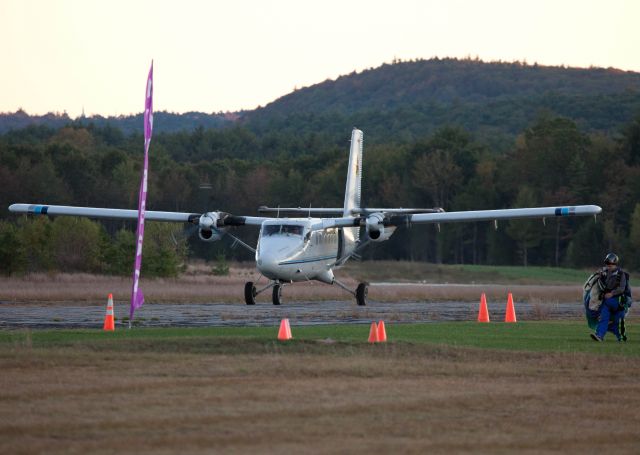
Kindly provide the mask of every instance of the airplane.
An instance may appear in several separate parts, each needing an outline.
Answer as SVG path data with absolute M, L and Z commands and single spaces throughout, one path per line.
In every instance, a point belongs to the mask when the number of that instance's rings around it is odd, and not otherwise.
M 263 206 L 259 208 L 259 213 L 277 213 L 277 217 L 257 216 L 238 216 L 222 211 L 199 213 L 169 212 L 146 210 L 145 220 L 189 223 L 197 227 L 199 239 L 206 242 L 215 242 L 228 235 L 254 253 L 257 270 L 270 281 L 267 285 L 257 290 L 255 282 L 245 282 L 244 295 L 246 305 L 255 305 L 257 295 L 272 288 L 272 304 L 281 305 L 283 287 L 293 283 L 313 280 L 332 285 L 337 285 L 354 296 L 358 305 L 366 305 L 369 284 L 362 282 L 353 291 L 335 278 L 334 271 L 360 252 L 369 242 L 382 242 L 388 240 L 399 226 L 410 226 L 414 224 L 435 224 L 461 222 L 493 221 L 497 224 L 498 220 L 532 218 L 561 217 L 597 215 L 602 212 L 601 207 L 594 205 L 525 208 L 490 210 L 446 212 L 441 208 L 422 209 L 400 208 L 366 208 L 361 206 L 361 183 L 363 159 L 363 132 L 355 127 L 352 132 L 344 204 L 342 208 L 272 208 Z M 9 208 L 10 212 L 49 216 L 78 216 L 102 219 L 137 220 L 138 210 L 29 204 L 12 204 Z M 260 228 L 257 246 L 253 248 L 229 233 L 228 229 L 239 226 L 255 226 Z M 279 218 L 280 212 L 298 214 L 303 216 Z M 361 227 L 365 235 L 360 238 Z

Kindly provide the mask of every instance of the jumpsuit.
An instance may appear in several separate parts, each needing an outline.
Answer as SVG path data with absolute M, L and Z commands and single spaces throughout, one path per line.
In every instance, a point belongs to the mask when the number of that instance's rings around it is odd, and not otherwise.
M 612 293 L 613 296 L 603 301 L 600 311 L 600 317 L 596 331 L 596 335 L 603 340 L 611 319 L 613 323 L 612 331 L 619 341 L 621 337 L 619 330 L 619 323 L 625 311 L 619 307 L 620 296 L 624 293 L 626 285 L 626 276 L 619 267 L 611 271 L 606 270 L 606 275 L 605 282 L 606 286 L 605 293 Z

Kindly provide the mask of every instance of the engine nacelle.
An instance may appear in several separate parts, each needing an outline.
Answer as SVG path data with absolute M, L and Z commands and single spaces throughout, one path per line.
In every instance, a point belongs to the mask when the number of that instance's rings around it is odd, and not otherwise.
M 380 213 L 375 213 L 368 216 L 365 224 L 368 236 L 372 241 L 376 242 L 380 242 L 388 240 L 394 232 L 396 228 L 395 226 L 384 226 L 384 214 Z
M 218 221 L 221 217 L 221 212 L 207 212 L 200 216 L 199 221 L 199 227 L 198 234 L 200 239 L 207 242 L 212 242 L 220 240 L 222 237 L 226 228 L 217 227 Z

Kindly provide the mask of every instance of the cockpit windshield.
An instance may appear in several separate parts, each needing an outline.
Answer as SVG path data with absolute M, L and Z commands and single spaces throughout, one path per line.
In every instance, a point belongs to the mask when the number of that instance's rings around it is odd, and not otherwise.
M 291 235 L 303 236 L 303 226 L 299 225 L 290 225 L 284 224 L 282 225 L 267 225 L 263 227 L 262 236 L 284 235 L 288 236 Z

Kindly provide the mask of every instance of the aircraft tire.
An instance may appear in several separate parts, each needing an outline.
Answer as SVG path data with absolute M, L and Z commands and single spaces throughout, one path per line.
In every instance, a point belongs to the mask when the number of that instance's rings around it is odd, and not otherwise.
M 361 306 L 365 306 L 368 293 L 368 287 L 367 283 L 360 283 L 357 288 L 356 291 L 356 300 L 358 305 Z
M 246 282 L 245 285 L 244 291 L 245 301 L 247 305 L 255 305 L 256 303 L 255 298 L 257 294 L 256 289 L 256 288 L 253 282 Z
M 273 288 L 272 297 L 273 305 L 281 305 L 282 301 L 282 286 L 278 284 L 276 284 Z

